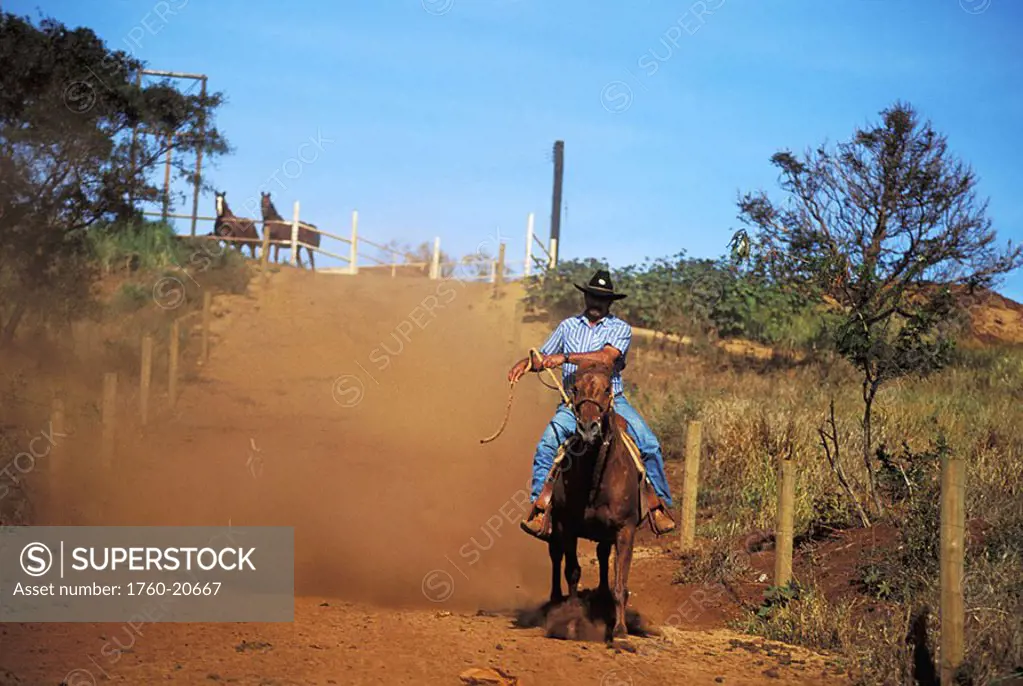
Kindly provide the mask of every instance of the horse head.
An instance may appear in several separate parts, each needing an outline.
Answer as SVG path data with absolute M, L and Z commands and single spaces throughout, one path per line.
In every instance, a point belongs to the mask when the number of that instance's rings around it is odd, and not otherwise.
M 271 194 L 268 192 L 261 192 L 261 208 L 263 219 L 278 219 L 280 216 L 271 200 Z
M 576 372 L 572 391 L 572 408 L 576 418 L 576 434 L 586 445 L 592 445 L 613 429 L 613 425 L 609 420 L 613 414 L 613 390 L 611 382 L 611 369 L 607 365 L 592 363 L 582 364 Z
M 218 218 L 224 215 L 227 207 L 226 200 L 226 192 L 215 192 L 215 200 L 216 214 Z

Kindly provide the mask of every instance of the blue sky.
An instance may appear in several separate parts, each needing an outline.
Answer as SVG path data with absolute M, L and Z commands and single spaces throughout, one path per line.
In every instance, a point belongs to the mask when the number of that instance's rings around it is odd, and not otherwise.
M 285 216 L 299 199 L 304 219 L 345 234 L 353 208 L 360 213 L 360 233 L 373 240 L 417 244 L 440 236 L 443 250 L 458 255 L 495 248 L 498 235 L 508 242 L 508 257 L 521 266 L 527 213 L 535 212 L 537 230 L 546 237 L 550 219 L 551 147 L 555 139 L 566 140 L 562 258 L 598 256 L 618 266 L 679 252 L 710 257 L 722 254 L 736 226 L 736 195 L 750 189 L 776 190 L 776 176 L 768 161 L 772 152 L 843 140 L 896 100 L 910 101 L 948 137 L 953 152 L 974 167 L 1001 239 L 1023 240 L 1023 89 L 1023 3 L 1006 0 L 704 0 L 700 2 L 565 0 L 373 0 L 262 2 L 231 0 L 72 0 L 5 2 L 6 10 L 35 15 L 36 7 L 70 25 L 89 25 L 112 46 L 129 49 L 153 68 L 206 73 L 229 100 L 216 121 L 236 149 L 207 172 L 215 184 L 226 190 L 235 213 L 264 186 Z M 1008 277 L 1002 291 L 1023 301 L 1023 274 Z M 202 198 L 200 212 L 213 213 L 212 197 Z

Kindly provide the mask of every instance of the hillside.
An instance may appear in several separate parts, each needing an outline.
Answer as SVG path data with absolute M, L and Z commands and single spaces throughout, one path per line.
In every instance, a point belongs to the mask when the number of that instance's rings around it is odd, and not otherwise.
M 690 591 L 670 584 L 676 564 L 666 548 L 642 534 L 631 581 L 636 630 L 670 621 L 679 627 L 660 636 L 634 637 L 628 649 L 549 639 L 530 617 L 548 593 L 549 565 L 544 546 L 518 531 L 533 448 L 556 399 L 532 378 L 520 384 L 507 431 L 496 443 L 479 445 L 499 424 L 507 395 L 506 370 L 515 358 L 512 297 L 493 304 L 489 286 L 365 275 L 355 278 L 284 270 L 246 295 L 217 297 L 211 358 L 182 392 L 177 412 L 161 414 L 149 429 L 126 422 L 111 473 L 97 469 L 94 424 L 81 414 L 72 428 L 71 478 L 76 487 L 62 505 L 77 524 L 276 524 L 296 527 L 296 619 L 293 625 L 151 625 L 133 638 L 133 648 L 112 661 L 104 648 L 123 628 L 111 625 L 8 625 L 0 634 L 0 672 L 13 684 L 59 683 L 69 673 L 124 683 L 197 683 L 213 680 L 266 684 L 347 683 L 454 683 L 467 667 L 500 667 L 527 683 L 695 683 L 759 683 L 768 669 L 788 683 L 828 683 L 825 660 L 804 650 L 769 647 L 723 629 L 720 614 L 691 613 Z M 595 583 L 591 544 L 584 546 L 583 587 Z M 544 327 L 534 324 L 523 333 L 524 344 L 538 344 Z M 429 578 L 447 583 L 445 597 L 431 597 Z M 265 645 L 255 652 L 237 647 Z

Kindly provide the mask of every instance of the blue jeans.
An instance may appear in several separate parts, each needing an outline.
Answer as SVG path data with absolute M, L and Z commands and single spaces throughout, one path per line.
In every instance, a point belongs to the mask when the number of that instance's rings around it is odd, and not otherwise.
M 628 423 L 628 431 L 639 449 L 649 478 L 658 496 L 670 507 L 673 503 L 664 469 L 663 458 L 658 440 L 642 418 L 623 395 L 616 395 L 614 402 L 615 411 Z M 576 428 L 575 416 L 570 408 L 562 404 L 558 408 L 554 416 L 542 435 L 534 457 L 531 492 L 531 501 L 535 501 L 538 497 L 561 444 L 575 432 Z

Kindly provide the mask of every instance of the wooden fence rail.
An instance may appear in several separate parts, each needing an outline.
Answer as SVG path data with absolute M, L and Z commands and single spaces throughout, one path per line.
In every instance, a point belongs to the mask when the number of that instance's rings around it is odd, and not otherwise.
M 302 248 L 337 260 L 348 266 L 345 273 L 354 274 L 358 272 L 359 243 L 390 253 L 395 258 L 400 257 L 401 261 L 393 259 L 389 262 L 370 255 L 361 255 L 365 259 L 394 268 L 410 264 L 405 254 L 381 244 L 358 236 L 358 212 L 353 210 L 350 235 L 346 236 L 300 221 L 300 203 L 295 201 L 292 219 L 268 220 L 241 217 L 237 217 L 263 226 L 261 238 L 251 238 L 210 234 L 194 236 L 176 236 L 182 239 L 198 239 L 242 245 L 257 244 L 262 246 L 261 264 L 265 270 L 269 260 L 267 252 L 270 246 L 283 247 L 289 250 L 289 264 L 297 266 L 298 250 Z M 341 254 L 301 240 L 300 229 L 349 245 L 348 255 Z M 290 227 L 290 238 L 270 238 L 271 227 L 275 228 Z M 192 219 L 191 215 L 169 213 L 143 212 L 148 216 Z M 439 237 L 435 242 L 434 263 L 439 259 Z M 195 219 L 216 222 L 216 217 L 199 216 Z
M 359 235 L 357 210 L 352 212 L 351 229 L 347 236 L 303 222 L 300 216 L 300 203 L 295 201 L 291 219 L 267 220 L 244 217 L 235 217 L 262 225 L 262 237 L 252 238 L 208 234 L 191 236 L 178 235 L 178 238 L 201 239 L 240 245 L 261 245 L 262 254 L 259 260 L 264 272 L 268 264 L 267 250 L 270 246 L 283 247 L 290 251 L 288 262 L 297 267 L 301 247 L 342 262 L 343 268 L 327 268 L 325 272 L 335 274 L 358 274 L 360 258 L 373 263 L 362 268 L 391 268 L 392 277 L 396 275 L 399 267 L 424 266 L 430 279 L 442 279 L 444 267 L 451 267 L 453 263 L 442 264 L 439 237 L 434 238 L 431 259 L 425 262 L 410 260 L 409 255 L 401 251 Z M 521 276 L 528 277 L 538 268 L 543 269 L 553 267 L 556 259 L 554 245 L 546 246 L 534 232 L 535 216 L 531 212 L 527 217 L 526 240 L 526 252 Z M 348 254 L 335 252 L 301 239 L 302 229 L 336 241 L 348 246 Z M 512 274 L 504 259 L 496 258 L 488 264 L 491 276 L 483 275 L 479 279 L 493 282 L 508 279 Z M 191 219 L 216 222 L 217 217 L 158 212 L 143 212 L 147 216 L 181 219 Z M 289 238 L 269 238 L 270 226 L 290 228 Z M 386 253 L 381 258 L 359 249 L 368 247 Z M 539 246 L 542 258 L 534 254 L 534 244 Z

